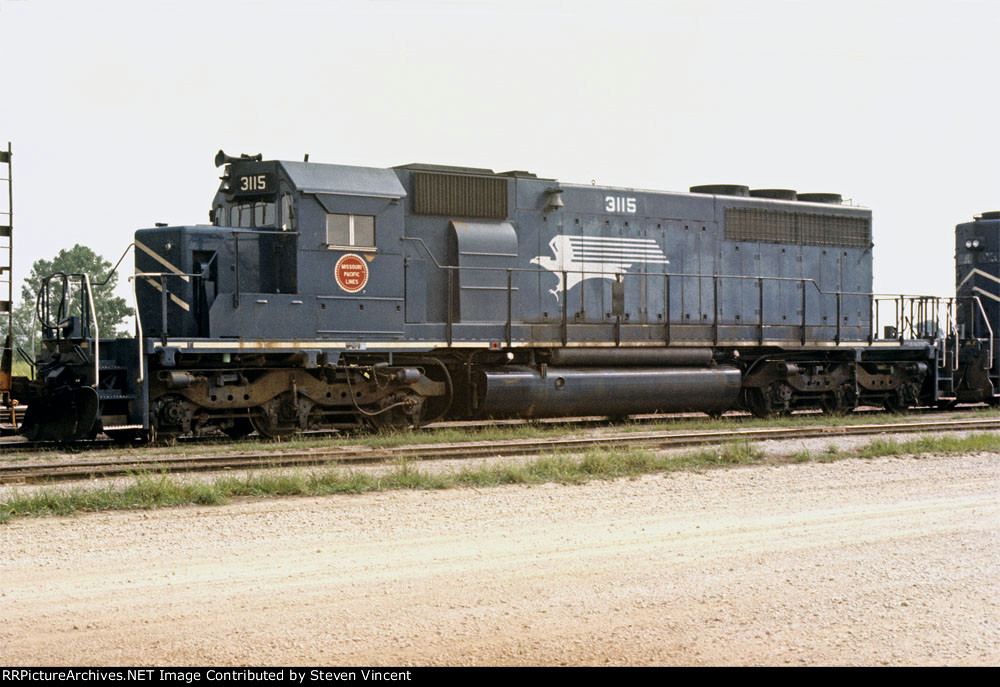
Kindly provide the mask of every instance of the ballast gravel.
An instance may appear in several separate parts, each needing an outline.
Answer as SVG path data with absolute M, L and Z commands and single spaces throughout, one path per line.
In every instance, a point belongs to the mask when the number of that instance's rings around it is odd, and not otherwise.
M 3 665 L 255 664 L 413 665 L 993 665 L 1000 663 L 1000 454 L 849 460 L 675 473 L 574 485 L 385 492 L 356 496 L 246 500 L 222 506 L 90 514 L 67 518 L 18 519 L 0 527 L 0 659 Z

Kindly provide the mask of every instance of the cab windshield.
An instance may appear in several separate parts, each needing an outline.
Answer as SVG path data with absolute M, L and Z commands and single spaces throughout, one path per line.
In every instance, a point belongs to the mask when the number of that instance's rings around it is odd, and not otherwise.
M 273 228 L 275 224 L 275 202 L 256 202 L 233 205 L 230 209 L 229 226 L 245 228 Z

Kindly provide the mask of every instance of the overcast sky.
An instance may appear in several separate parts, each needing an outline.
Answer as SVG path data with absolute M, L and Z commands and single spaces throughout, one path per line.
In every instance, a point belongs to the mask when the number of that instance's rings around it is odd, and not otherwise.
M 218 176 L 211 159 L 220 147 L 231 153 L 263 153 L 264 157 L 382 167 L 417 162 L 527 170 L 563 181 L 680 191 L 699 183 L 727 183 L 836 192 L 874 210 L 876 291 L 949 295 L 954 291 L 953 227 L 982 211 L 1000 209 L 1000 2 L 988 0 L 881 2 L 702 1 L 520 2 L 515 0 L 323 2 L 317 0 L 188 2 L 0 0 L 0 146 L 10 139 L 15 153 L 15 279 L 18 287 L 34 261 L 80 241 L 114 262 L 138 229 L 160 221 L 175 224 L 206 223 Z

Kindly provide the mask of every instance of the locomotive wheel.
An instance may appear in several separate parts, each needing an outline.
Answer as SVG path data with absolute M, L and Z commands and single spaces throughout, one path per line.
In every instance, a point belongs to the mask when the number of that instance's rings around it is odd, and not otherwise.
M 287 437 L 299 431 L 313 404 L 305 399 L 295 399 L 289 391 L 272 399 L 257 409 L 250 417 L 250 422 L 253 428 L 262 435 L 274 439 L 279 439 Z
M 748 410 L 757 418 L 764 419 L 771 417 L 774 411 L 767 399 L 762 389 L 754 387 L 745 388 L 745 399 Z
M 251 416 L 249 421 L 253 429 L 263 436 L 273 439 L 281 439 L 292 435 L 296 432 L 297 428 L 296 424 L 276 422 L 265 412 L 260 412 Z
M 745 406 L 757 418 L 765 419 L 777 416 L 789 415 L 791 411 L 790 405 L 793 395 L 792 389 L 782 382 L 774 382 L 766 388 L 749 387 L 744 390 Z
M 415 394 L 404 392 L 383 399 L 384 408 L 374 414 L 363 416 L 369 425 L 378 431 L 399 431 L 419 427 L 423 418 L 423 398 Z
M 822 398 L 820 404 L 823 412 L 832 415 L 843 415 L 853 410 L 854 406 L 852 402 L 854 395 L 853 389 L 849 387 L 841 387 L 826 395 Z
M 170 394 L 158 398 L 152 405 L 153 422 L 155 433 L 154 440 L 158 443 L 173 443 L 178 436 L 192 432 L 194 427 L 195 407 L 184 397 L 174 394 Z
M 841 401 L 833 394 L 822 397 L 820 405 L 823 413 L 828 415 L 839 416 L 845 414 L 846 409 Z
M 898 395 L 894 394 L 887 397 L 884 402 L 884 407 L 888 412 L 895 413 L 902 413 L 906 411 L 908 407 Z
M 787 384 L 780 381 L 776 381 L 771 384 L 765 392 L 768 404 L 773 415 L 787 416 L 791 414 L 791 404 L 794 397 L 794 393 L 791 387 Z
M 824 395 L 821 399 L 820 406 L 824 414 L 835 415 L 842 415 L 844 411 L 843 398 L 835 391 Z
M 919 388 L 913 381 L 902 384 L 898 389 L 889 393 L 884 403 L 886 410 L 896 413 L 901 413 L 906 411 L 910 407 L 918 404 L 919 400 Z

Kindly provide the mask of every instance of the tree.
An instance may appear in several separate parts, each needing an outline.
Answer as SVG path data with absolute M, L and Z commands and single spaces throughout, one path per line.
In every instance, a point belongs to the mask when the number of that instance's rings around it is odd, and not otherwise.
M 101 339 L 129 335 L 128 331 L 121 326 L 126 318 L 133 314 L 132 308 L 128 307 L 124 298 L 115 296 L 113 292 L 118 282 L 118 272 L 109 275 L 112 264 L 86 246 L 78 244 L 70 249 L 61 251 L 51 260 L 40 259 L 35 262 L 21 289 L 21 300 L 14 312 L 14 334 L 15 348 L 20 347 L 33 355 L 37 351 L 41 335 L 41 328 L 35 313 L 37 292 L 41 285 L 43 278 L 57 272 L 69 274 L 83 273 L 89 276 L 93 288 L 94 302 Z M 68 315 L 79 314 L 79 294 L 73 298 Z M 54 281 L 50 298 L 57 298 L 57 288 Z M 32 330 L 34 330 L 35 351 L 31 351 Z M 107 278 L 107 284 L 97 286 Z

